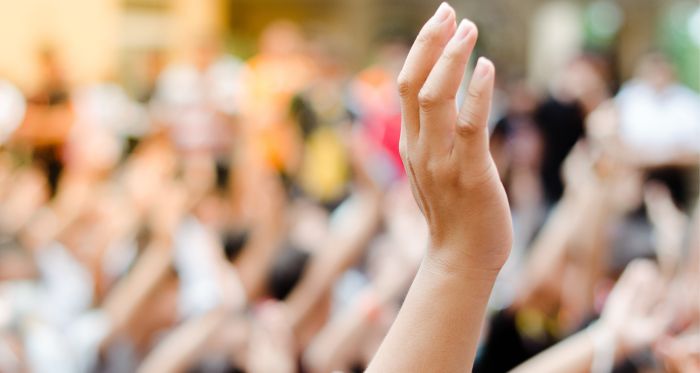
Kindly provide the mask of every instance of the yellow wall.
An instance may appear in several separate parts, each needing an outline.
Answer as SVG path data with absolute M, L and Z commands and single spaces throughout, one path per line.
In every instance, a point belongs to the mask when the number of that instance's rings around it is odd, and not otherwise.
M 72 83 L 80 84 L 112 77 L 117 70 L 121 51 L 129 48 L 123 37 L 131 23 L 124 22 L 122 0 L 0 0 L 0 79 L 9 79 L 29 91 L 38 84 L 37 59 L 38 51 L 45 45 L 55 50 Z M 166 47 L 177 55 L 185 51 L 196 37 L 221 31 L 225 25 L 226 14 L 223 0 L 169 0 L 164 10 L 169 28 L 154 31 L 151 27 L 140 30 L 128 30 L 128 34 L 148 38 L 154 32 L 162 32 L 161 38 L 168 41 Z
M 44 46 L 50 46 L 57 51 L 58 56 L 69 74 L 71 81 L 81 83 L 107 77 L 113 69 L 116 62 L 119 19 L 119 0 L 0 0 L 0 75 L 13 81 L 25 88 L 29 89 L 37 83 L 36 53 Z
M 172 26 L 170 38 L 172 51 L 179 57 L 186 55 L 194 44 L 203 37 L 211 36 L 222 32 L 226 26 L 226 13 L 225 2 L 221 0 L 170 0 L 171 8 Z

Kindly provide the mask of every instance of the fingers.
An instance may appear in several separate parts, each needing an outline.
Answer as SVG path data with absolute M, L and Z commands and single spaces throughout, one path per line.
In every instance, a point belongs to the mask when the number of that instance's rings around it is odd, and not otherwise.
M 481 56 L 477 62 L 467 91 L 468 95 L 460 112 L 457 124 L 457 132 L 462 135 L 469 135 L 487 127 L 489 113 L 491 108 L 491 104 L 494 86 L 495 69 L 491 61 Z
M 405 141 L 412 141 L 417 138 L 419 129 L 419 115 L 418 94 L 455 29 L 455 12 L 447 3 L 442 3 L 432 18 L 424 25 L 410 51 L 398 79 L 398 87 L 401 98 L 402 114 L 402 133 L 405 133 Z
M 464 76 L 465 68 L 476 42 L 478 32 L 476 26 L 468 20 L 462 20 L 455 33 L 447 44 L 417 97 L 420 108 L 420 120 L 424 128 L 420 129 L 420 141 L 429 147 L 431 152 L 441 149 L 449 150 L 453 138 L 452 133 L 457 116 L 455 101 L 459 87 Z
M 400 149 L 405 162 L 411 163 L 405 156 L 418 138 L 424 151 L 434 154 L 442 149 L 451 152 L 453 159 L 470 170 L 465 177 L 486 172 L 492 163 L 488 150 L 488 138 L 487 123 L 491 105 L 495 75 L 495 69 L 492 63 L 484 58 L 479 59 L 468 89 L 468 97 L 460 112 L 455 109 L 455 98 L 463 77 L 465 68 L 476 42 L 478 32 L 474 23 L 464 20 L 455 31 L 454 12 L 448 5 L 443 3 L 435 14 L 422 29 L 407 58 L 398 80 L 402 109 L 402 132 L 400 142 Z
M 471 162 L 486 161 L 488 153 L 488 133 L 487 128 L 494 87 L 495 73 L 495 68 L 492 62 L 482 56 L 477 62 L 468 88 L 467 95 L 458 116 L 455 130 L 456 134 L 454 141 L 453 155 L 463 161 L 467 159 Z

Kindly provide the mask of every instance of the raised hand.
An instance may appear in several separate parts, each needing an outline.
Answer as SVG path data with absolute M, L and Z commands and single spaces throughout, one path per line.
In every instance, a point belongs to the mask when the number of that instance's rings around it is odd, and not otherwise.
M 644 260 L 636 260 L 628 265 L 618 282 L 609 296 L 600 319 L 586 329 L 571 336 L 515 368 L 511 373 L 533 373 L 601 371 L 611 371 L 617 361 L 630 356 L 649 346 L 661 337 L 672 319 L 672 311 L 663 300 L 663 281 L 655 264 Z
M 511 246 L 511 219 L 505 193 L 489 151 L 489 136 L 487 123 L 491 105 L 496 70 L 488 58 L 479 58 L 468 86 L 466 101 L 458 109 L 456 99 L 467 63 L 476 43 L 478 32 L 475 24 L 465 19 L 456 25 L 454 11 L 444 2 L 433 17 L 422 29 L 409 53 L 398 80 L 402 109 L 401 155 L 413 189 L 413 193 L 430 227 L 431 239 L 431 251 L 429 257 L 453 269 L 459 268 L 497 270 L 505 263 Z
M 412 187 L 414 196 L 428 223 L 430 234 L 430 247 L 396 320 L 369 367 L 368 372 L 463 372 L 471 370 L 485 310 L 496 275 L 507 259 L 512 240 L 511 220 L 506 196 L 489 151 L 487 122 L 490 109 L 496 69 L 488 59 L 480 58 L 469 83 L 467 100 L 457 109 L 456 97 L 470 55 L 476 42 L 478 30 L 472 22 L 465 20 L 456 25 L 454 9 L 443 3 L 435 14 L 424 26 L 410 52 L 398 80 L 402 105 L 401 153 Z
M 631 354 L 643 347 L 647 347 L 661 337 L 670 323 L 672 318 L 671 310 L 664 304 L 660 304 L 664 297 L 664 282 L 657 268 L 653 263 L 643 260 L 637 260 L 629 264 L 608 298 L 599 322 L 614 336 L 624 354 Z

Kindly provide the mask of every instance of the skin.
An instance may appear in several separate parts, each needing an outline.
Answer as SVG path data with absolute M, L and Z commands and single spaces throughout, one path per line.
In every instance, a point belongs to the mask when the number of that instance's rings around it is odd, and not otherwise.
M 614 352 L 612 363 L 617 362 L 648 347 L 662 335 L 671 320 L 668 309 L 661 304 L 664 296 L 663 281 L 657 268 L 653 263 L 643 260 L 637 260 L 628 266 L 608 299 L 600 319 L 590 327 L 573 335 L 515 368 L 512 373 L 590 372 L 596 352 L 596 341 L 606 340 L 607 344 L 603 348 Z
M 457 27 L 454 10 L 448 4 L 442 4 L 434 16 L 424 26 L 410 52 L 398 80 L 402 104 L 401 153 L 415 198 L 429 226 L 430 246 L 396 320 L 368 368 L 368 372 L 404 372 L 423 371 L 462 372 L 471 370 L 487 302 L 497 275 L 508 256 L 512 242 L 511 218 L 505 193 L 489 151 L 487 120 L 491 104 L 495 73 L 494 65 L 485 58 L 479 59 L 469 84 L 467 98 L 458 111 L 456 103 L 457 92 L 467 63 L 476 42 L 478 30 L 472 22 L 463 19 Z

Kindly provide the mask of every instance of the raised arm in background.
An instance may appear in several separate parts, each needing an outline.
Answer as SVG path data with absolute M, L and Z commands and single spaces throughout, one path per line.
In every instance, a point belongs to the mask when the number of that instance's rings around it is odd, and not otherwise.
M 664 283 L 656 266 L 649 261 L 638 260 L 629 264 L 607 300 L 601 318 L 586 329 L 575 334 L 536 356 L 514 369 L 513 373 L 595 372 L 612 371 L 616 363 L 652 344 L 663 334 L 670 321 L 669 308 L 659 305 L 664 295 Z
M 413 188 L 414 196 L 428 223 L 430 234 L 430 246 L 396 320 L 368 368 L 368 372 L 465 372 L 471 370 L 483 320 L 485 308 L 497 275 L 508 257 L 512 241 L 511 219 L 505 193 L 489 151 L 487 122 L 491 104 L 495 73 L 494 65 L 484 57 L 479 59 L 470 82 L 465 103 L 457 110 L 456 98 L 466 65 L 477 40 L 477 27 L 471 22 L 463 19 L 457 26 L 454 10 L 444 2 L 422 29 L 407 58 L 398 82 L 402 103 L 401 155 Z

